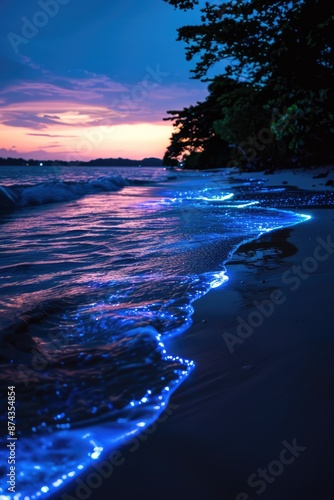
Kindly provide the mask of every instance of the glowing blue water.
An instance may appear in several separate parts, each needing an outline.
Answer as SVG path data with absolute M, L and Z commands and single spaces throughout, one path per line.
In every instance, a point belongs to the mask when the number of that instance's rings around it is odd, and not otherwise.
M 46 498 L 99 457 L 103 449 L 110 449 L 147 426 L 157 418 L 168 402 L 170 395 L 193 369 L 193 362 L 168 355 L 164 346 L 164 339 L 181 333 L 190 326 L 194 301 L 211 289 L 223 285 L 228 279 L 224 265 L 238 245 L 269 231 L 297 224 L 309 218 L 294 211 L 281 210 L 277 200 L 289 200 L 289 208 L 304 206 L 293 192 L 264 188 L 262 182 L 231 185 L 224 172 L 170 174 L 162 169 L 92 169 L 86 172 L 73 169 L 18 169 L 0 171 L 0 183 L 14 193 L 15 203 L 1 215 L 0 251 L 1 385 L 3 401 L 7 385 L 15 385 L 17 394 L 18 463 L 17 490 L 22 496 L 8 495 L 6 479 L 0 485 L 1 500 L 12 498 Z M 2 465 L 8 462 L 3 447 L 0 452 Z

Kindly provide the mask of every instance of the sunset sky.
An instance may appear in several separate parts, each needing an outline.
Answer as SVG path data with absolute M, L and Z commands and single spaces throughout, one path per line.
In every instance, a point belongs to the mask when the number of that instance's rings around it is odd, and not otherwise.
M 0 157 L 19 157 L 41 159 L 83 160 L 101 157 L 124 157 L 138 159 L 149 156 L 162 157 L 168 144 L 172 129 L 171 123 L 162 121 L 168 109 L 181 109 L 202 99 L 207 95 L 206 84 L 189 78 L 192 64 L 185 61 L 184 45 L 176 40 L 178 26 L 195 23 L 199 20 L 198 14 L 191 12 L 179 12 L 161 0 L 123 0 L 119 2 L 107 0 L 1 0 L 0 13 L 1 38 L 0 43 Z

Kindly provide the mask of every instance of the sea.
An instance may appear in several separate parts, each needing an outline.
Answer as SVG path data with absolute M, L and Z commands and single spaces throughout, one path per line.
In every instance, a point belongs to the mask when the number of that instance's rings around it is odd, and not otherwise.
M 226 264 L 239 246 L 271 231 L 307 222 L 311 215 L 303 213 L 315 206 L 333 204 L 333 196 L 299 190 L 291 186 L 268 187 L 267 176 L 257 179 L 224 169 L 211 171 L 182 171 L 160 167 L 19 167 L 0 167 L 0 385 L 3 408 L 1 412 L 0 485 L 0 500 L 47 498 L 56 493 L 92 464 L 105 450 L 111 450 L 149 427 L 167 407 L 170 396 L 196 367 L 193 360 L 177 356 L 177 338 L 190 328 L 196 301 L 216 287 L 229 287 Z M 11 445 L 14 451 L 14 469 L 10 469 Z M 15 479 L 15 492 L 9 489 L 11 479 Z M 174 346 L 172 354 L 166 347 L 167 341 Z

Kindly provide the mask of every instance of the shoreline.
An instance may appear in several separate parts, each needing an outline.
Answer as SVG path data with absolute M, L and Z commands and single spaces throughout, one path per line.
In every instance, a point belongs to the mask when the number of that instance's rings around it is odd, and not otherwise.
M 269 173 L 264 171 L 236 172 L 233 176 L 234 178 L 245 179 L 250 178 L 264 180 L 267 186 L 278 186 L 283 185 L 294 186 L 303 190 L 326 191 L 331 190 L 334 185 L 334 165 L 328 165 L 323 167 L 317 166 L 308 168 L 292 169 L 285 169 L 275 170 Z
M 334 438 L 332 423 L 334 412 L 330 389 L 334 381 L 331 350 L 334 353 L 334 341 L 331 337 L 331 296 L 334 291 L 334 254 L 310 268 L 319 237 L 324 241 L 333 233 L 334 211 L 327 208 L 301 210 L 312 219 L 289 227 L 272 231 L 239 246 L 225 266 L 229 280 L 225 285 L 208 293 L 194 302 L 193 325 L 184 333 L 165 342 L 168 353 L 195 361 L 195 369 L 172 395 L 166 412 L 149 428 L 116 451 L 101 455 L 95 464 L 50 498 L 64 500 L 83 499 L 102 500 L 114 497 L 125 500 L 137 497 L 146 499 L 251 500 L 259 497 L 265 500 L 334 498 L 334 488 L 331 484 L 331 464 L 330 451 Z M 258 326 L 253 324 L 259 314 L 258 305 L 275 298 L 282 301 L 270 307 Z M 297 284 L 293 268 L 304 265 L 313 272 L 306 272 Z M 270 466 L 271 474 L 258 478 L 258 470 Z M 279 464 L 279 456 L 289 456 L 291 465 Z M 288 450 L 297 448 L 295 458 Z
M 330 209 L 307 210 L 314 217 L 305 223 L 270 233 L 240 247 L 226 266 L 230 282 L 196 301 L 192 327 L 181 336 L 166 342 L 168 351 L 195 361 L 196 368 L 172 396 L 166 418 L 134 445 L 124 445 L 119 450 L 125 463 L 114 466 L 110 477 L 104 478 L 98 489 L 88 488 L 87 493 L 92 500 L 114 497 L 127 500 L 136 497 L 180 500 L 185 498 L 217 500 L 249 500 L 260 496 L 265 500 L 330 498 L 334 493 L 331 483 L 331 466 L 330 451 L 334 438 L 332 423 L 334 411 L 330 388 L 334 380 L 331 351 L 334 352 L 334 341 L 331 337 L 331 323 L 330 298 L 333 287 L 334 256 L 330 256 L 302 281 L 294 293 L 290 289 L 293 283 L 282 283 L 282 274 L 301 264 L 313 254 L 319 237 L 325 240 L 333 231 L 334 212 Z M 232 355 L 223 339 L 223 332 L 235 334 L 237 317 L 247 318 L 254 309 L 253 300 L 266 301 L 274 289 L 281 289 L 287 299 L 241 344 L 236 344 Z M 261 485 L 250 487 L 247 482 L 250 476 L 277 459 L 284 448 L 283 442 L 291 446 L 295 443 L 305 449 L 291 466 L 286 465 L 278 476 L 269 475 L 267 480 L 255 478 L 266 489 L 260 494 Z M 65 489 L 69 497 L 60 492 L 53 499 L 78 498 L 77 483 Z M 80 476 L 83 483 L 96 470 L 92 467 Z M 251 260 L 245 260 L 248 251 Z M 277 464 L 274 473 L 280 470 Z

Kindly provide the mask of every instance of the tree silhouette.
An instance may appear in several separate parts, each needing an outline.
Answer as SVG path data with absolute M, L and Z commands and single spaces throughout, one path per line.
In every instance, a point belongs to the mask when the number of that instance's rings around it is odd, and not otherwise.
M 269 127 L 273 139 L 265 152 L 258 151 L 260 163 L 266 158 L 274 163 L 296 156 L 305 162 L 328 161 L 333 160 L 334 76 L 334 6 L 324 0 L 302 0 L 280 1 L 254 0 L 244 1 L 240 0 L 217 4 L 208 3 L 202 10 L 201 25 L 179 27 L 177 39 L 186 43 L 186 59 L 195 61 L 192 77 L 213 82 L 209 87 L 210 95 L 205 102 L 185 109 L 181 112 L 168 112 L 174 116 L 177 132 L 172 136 L 173 152 L 183 152 L 182 145 L 186 144 L 203 157 L 209 145 L 208 137 L 218 137 L 231 145 L 240 144 L 257 135 L 263 126 Z M 217 84 L 222 78 L 207 79 L 208 71 L 225 60 L 226 64 L 223 74 L 225 85 Z M 198 7 L 198 1 L 164 0 L 175 7 L 185 10 Z M 199 119 L 202 113 L 208 113 L 207 119 Z M 214 109 L 214 120 L 210 111 Z M 196 126 L 192 126 L 196 116 Z M 276 151 L 284 152 L 283 156 Z

